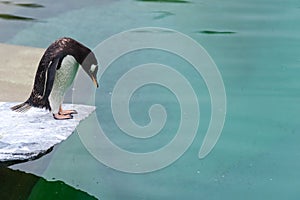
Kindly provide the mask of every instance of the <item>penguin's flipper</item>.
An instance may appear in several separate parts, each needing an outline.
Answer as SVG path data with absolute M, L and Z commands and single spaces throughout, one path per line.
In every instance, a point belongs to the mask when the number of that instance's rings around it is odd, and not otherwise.
M 58 59 L 53 60 L 49 65 L 48 70 L 47 68 L 47 73 L 45 83 L 46 87 L 44 91 L 43 99 L 46 100 L 47 100 L 51 92 L 54 82 L 56 71 L 56 70 L 58 67 L 58 66 L 60 59 L 56 58 Z
M 17 112 L 26 112 L 27 111 L 32 107 L 26 102 L 19 104 L 12 107 L 10 109 Z

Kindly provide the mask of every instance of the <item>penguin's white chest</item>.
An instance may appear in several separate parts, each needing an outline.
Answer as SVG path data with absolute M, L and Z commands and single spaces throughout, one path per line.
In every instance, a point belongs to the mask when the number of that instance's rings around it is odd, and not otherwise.
M 52 113 L 58 113 L 59 107 L 62 103 L 64 98 L 65 93 L 67 90 L 72 84 L 74 80 L 78 70 L 79 65 L 73 56 L 67 55 L 63 60 L 61 64 L 61 66 L 56 72 L 53 87 L 50 94 L 49 99 L 50 106 L 52 111 Z

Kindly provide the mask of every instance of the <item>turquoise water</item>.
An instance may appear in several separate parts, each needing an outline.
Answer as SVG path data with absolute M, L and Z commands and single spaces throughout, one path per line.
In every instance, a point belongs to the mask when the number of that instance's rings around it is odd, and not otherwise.
M 95 96 L 97 109 L 96 115 L 112 141 L 127 150 L 137 152 L 149 152 L 161 147 L 174 137 L 180 118 L 180 110 L 176 96 L 166 89 L 158 86 L 146 86 L 137 91 L 132 97 L 130 107 L 133 120 L 142 125 L 149 123 L 148 110 L 151 105 L 157 103 L 164 105 L 168 114 L 168 121 L 159 136 L 147 140 L 133 139 L 125 135 L 115 124 L 110 109 L 110 99 L 112 90 L 119 77 L 133 66 L 151 62 L 164 63 L 181 72 L 191 83 L 199 100 L 201 115 L 198 132 L 191 146 L 177 161 L 160 170 L 149 173 L 136 174 L 121 172 L 104 165 L 91 156 L 80 140 L 77 131 L 48 155 L 37 160 L 12 166 L 11 169 L 20 169 L 28 173 L 5 169 L 0 172 L 9 176 L 0 187 L 2 193 L 21 193 L 30 199 L 38 199 L 46 192 L 54 196 L 60 193 L 62 199 L 70 198 L 79 199 L 96 197 L 102 199 L 231 199 L 299 199 L 300 174 L 299 170 L 300 162 L 298 125 L 299 115 L 298 100 L 300 96 L 297 92 L 300 85 L 298 79 L 300 59 L 300 23 L 300 2 L 293 0 L 268 0 L 190 1 L 186 3 L 124 0 L 125 1 L 90 1 L 76 5 L 67 1 L 63 3 L 35 2 L 45 6 L 41 8 L 26 8 L 20 7 L 13 9 L 10 4 L 11 13 L 36 19 L 35 21 L 0 20 L 0 26 L 8 26 L 13 34 L 3 33 L 2 41 L 7 43 L 40 47 L 46 48 L 54 39 L 63 36 L 70 36 L 93 48 L 112 35 L 133 28 L 148 26 L 155 26 L 174 29 L 187 35 L 202 45 L 214 60 L 223 78 L 227 97 L 227 112 L 225 124 L 221 137 L 212 152 L 202 160 L 198 159 L 198 152 L 207 129 L 210 116 L 210 104 L 209 93 L 200 75 L 196 75 L 190 64 L 175 56 L 161 51 L 149 50 L 134 52 L 124 56 L 112 64 L 99 81 L 101 86 L 96 92 Z M 88 134 L 94 130 L 87 128 L 84 134 Z M 70 92 L 65 100 L 72 101 Z M 89 119 L 81 125 L 89 126 Z

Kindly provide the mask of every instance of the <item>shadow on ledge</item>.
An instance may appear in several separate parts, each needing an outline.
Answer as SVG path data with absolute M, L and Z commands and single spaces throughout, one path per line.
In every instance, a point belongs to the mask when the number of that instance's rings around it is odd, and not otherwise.
M 53 150 L 54 146 L 49 149 L 45 151 L 40 153 L 36 156 L 35 157 L 30 159 L 16 160 L 0 161 L 0 167 L 8 167 L 8 166 L 22 163 L 38 159 L 45 155 L 49 153 Z

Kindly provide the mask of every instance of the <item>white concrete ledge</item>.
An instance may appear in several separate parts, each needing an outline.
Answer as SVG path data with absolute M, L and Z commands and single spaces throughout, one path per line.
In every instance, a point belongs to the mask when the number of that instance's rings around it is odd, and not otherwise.
M 8 162 L 26 160 L 32 160 L 45 153 L 55 145 L 68 138 L 75 129 L 79 122 L 87 117 L 95 110 L 95 106 L 90 106 L 74 104 L 66 104 L 63 106 L 67 109 L 74 109 L 78 111 L 78 114 L 74 114 L 74 118 L 67 120 L 55 120 L 49 112 L 45 110 L 36 108 L 32 108 L 26 113 L 11 112 L 10 107 L 21 102 L 0 102 L 0 162 Z

